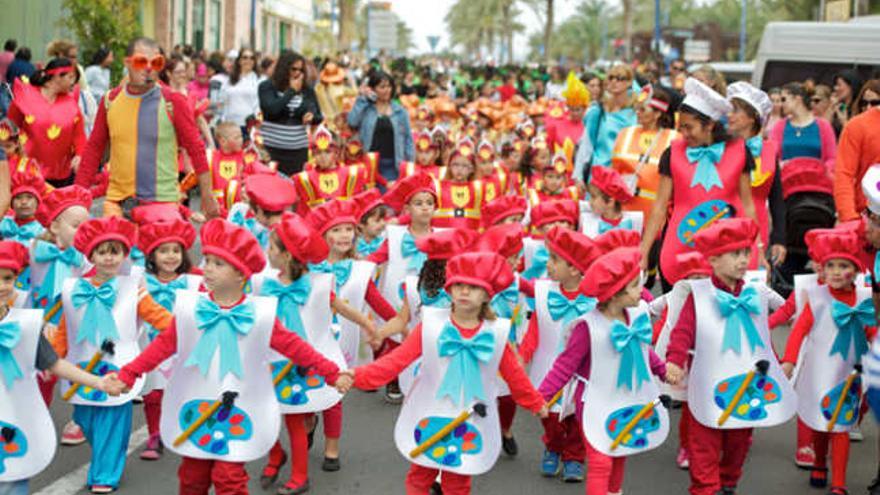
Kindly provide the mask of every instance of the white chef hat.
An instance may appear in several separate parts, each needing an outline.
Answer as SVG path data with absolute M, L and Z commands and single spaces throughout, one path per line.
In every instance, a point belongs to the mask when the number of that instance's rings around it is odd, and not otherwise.
M 755 109 L 760 117 L 762 123 L 766 121 L 772 109 L 772 103 L 768 95 L 763 91 L 744 81 L 737 81 L 728 86 L 727 91 L 727 98 L 730 102 L 734 98 L 740 99 L 747 103 Z
M 867 207 L 873 214 L 880 215 L 880 162 L 869 167 L 862 179 L 861 184 L 862 190 L 866 199 Z
M 713 120 L 718 121 L 732 110 L 731 104 L 721 95 L 705 84 L 694 78 L 690 77 L 685 82 L 684 88 L 685 96 L 682 104 L 694 109 L 707 116 Z

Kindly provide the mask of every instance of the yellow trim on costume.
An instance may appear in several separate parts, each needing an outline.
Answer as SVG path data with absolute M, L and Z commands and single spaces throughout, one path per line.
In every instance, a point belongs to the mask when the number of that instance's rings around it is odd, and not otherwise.
M 357 183 L 358 173 L 359 166 L 353 165 L 348 167 L 348 175 L 346 183 L 346 199 L 351 198 L 354 194 L 354 190 Z
M 303 171 L 298 174 L 300 182 L 303 188 L 306 193 L 307 198 L 306 202 L 308 206 L 313 206 L 316 204 L 320 204 L 320 198 L 316 198 L 316 195 L 308 176 L 308 171 Z

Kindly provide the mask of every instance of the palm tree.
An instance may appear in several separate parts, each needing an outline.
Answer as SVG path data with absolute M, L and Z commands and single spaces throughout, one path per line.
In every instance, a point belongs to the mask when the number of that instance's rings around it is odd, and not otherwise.
M 513 35 L 524 30 L 524 26 L 515 20 L 521 12 L 515 6 L 516 0 L 458 0 L 450 9 L 445 18 L 452 46 L 461 45 L 470 55 L 479 55 L 483 53 L 493 54 L 498 51 L 500 44 L 505 45 L 509 61 L 512 56 Z
M 396 27 L 397 43 L 396 45 L 397 55 L 401 56 L 405 56 L 409 50 L 414 46 L 413 37 L 413 31 L 404 21 L 398 21 Z
M 338 46 L 342 49 L 346 49 L 350 48 L 352 41 L 357 37 L 357 29 L 356 18 L 359 0 L 339 0 L 339 23 Z

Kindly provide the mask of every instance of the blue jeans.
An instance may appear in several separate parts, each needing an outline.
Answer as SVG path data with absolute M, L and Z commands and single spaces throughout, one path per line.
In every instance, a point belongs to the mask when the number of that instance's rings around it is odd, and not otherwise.
M 398 167 L 393 158 L 380 158 L 378 166 L 378 170 L 380 175 L 388 181 L 397 181 L 399 174 Z

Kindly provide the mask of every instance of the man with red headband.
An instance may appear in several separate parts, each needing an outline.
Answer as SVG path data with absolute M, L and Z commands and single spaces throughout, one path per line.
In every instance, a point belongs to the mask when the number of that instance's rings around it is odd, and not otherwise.
M 113 89 L 101 101 L 93 130 L 86 147 L 75 183 L 87 187 L 93 183 L 105 150 L 109 144 L 111 169 L 104 207 L 104 216 L 121 216 L 125 210 L 138 204 L 162 202 L 177 203 L 180 198 L 178 174 L 178 150 L 181 146 L 190 157 L 200 185 L 202 210 L 209 217 L 218 216 L 218 204 L 212 194 L 212 183 L 204 145 L 185 97 L 157 84 L 158 74 L 164 67 L 165 62 L 155 41 L 148 38 L 136 38 L 129 44 L 125 63 L 128 73 L 128 82 Z

